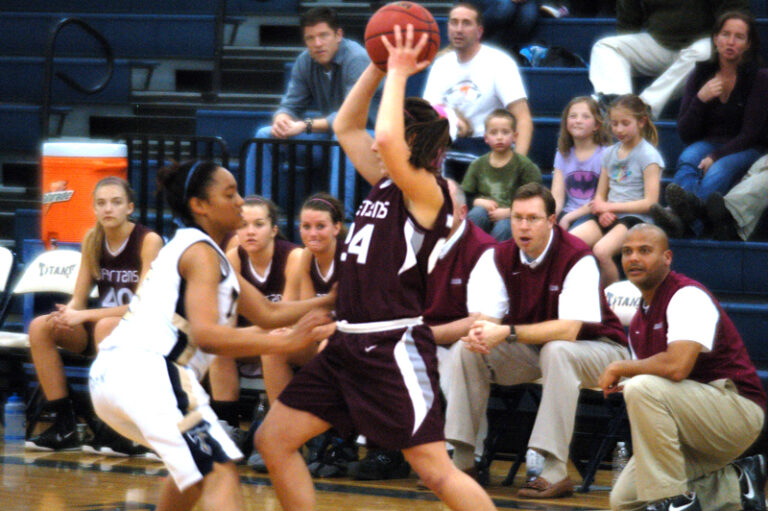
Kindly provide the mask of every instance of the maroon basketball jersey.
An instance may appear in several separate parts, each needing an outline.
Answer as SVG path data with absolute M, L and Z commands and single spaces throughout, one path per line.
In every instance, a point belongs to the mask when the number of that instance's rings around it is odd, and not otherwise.
M 468 316 L 467 303 L 467 284 L 471 273 L 477 261 L 486 250 L 496 245 L 496 240 L 470 221 L 466 221 L 463 233 L 451 248 L 448 254 L 438 260 L 433 271 L 429 276 L 426 305 L 424 315 L 425 322 L 430 325 L 438 325 L 451 322 Z
M 125 245 L 119 253 L 113 256 L 108 250 L 106 239 L 102 248 L 102 254 L 99 261 L 100 269 L 100 277 L 96 282 L 98 289 L 99 297 L 98 301 L 99 307 L 115 307 L 128 304 L 132 298 L 138 285 L 141 273 L 141 249 L 145 235 L 152 231 L 143 225 L 136 223 Z
M 298 246 L 288 241 L 276 238 L 275 243 L 271 266 L 266 280 L 260 281 L 257 277 L 253 269 L 247 252 L 240 245 L 238 248 L 238 254 L 240 261 L 242 276 L 255 287 L 268 299 L 273 302 L 277 302 L 281 300 L 285 285 L 285 268 L 289 253 Z
M 408 212 L 403 194 L 391 179 L 385 178 L 378 182 L 357 210 L 354 223 L 346 239 L 341 257 L 341 273 L 336 311 L 339 318 L 352 323 L 360 323 L 422 316 L 426 299 L 427 277 L 437 259 L 440 248 L 450 230 L 452 219 L 452 204 L 444 178 L 438 177 L 437 181 L 443 193 L 444 203 L 431 230 L 424 229 Z
M 738 390 L 739 394 L 755 402 L 765 410 L 766 406 L 766 396 L 755 368 L 747 352 L 740 334 L 720 304 L 702 284 L 681 274 L 671 271 L 657 289 L 650 305 L 647 310 L 640 306 L 630 325 L 630 341 L 632 349 L 638 359 L 644 359 L 667 350 L 667 334 L 668 330 L 667 311 L 669 303 L 678 290 L 687 286 L 694 286 L 705 292 L 712 300 L 719 312 L 719 320 L 716 328 L 713 346 L 710 352 L 700 352 L 688 379 L 704 383 L 724 378 L 732 379 Z
M 316 296 L 323 296 L 329 294 L 333 286 L 339 279 L 340 267 L 341 263 L 340 258 L 343 250 L 343 246 L 341 242 L 337 242 L 332 266 L 329 270 L 329 274 L 324 278 L 320 273 L 316 259 L 313 255 L 310 265 L 309 273 L 315 292 Z

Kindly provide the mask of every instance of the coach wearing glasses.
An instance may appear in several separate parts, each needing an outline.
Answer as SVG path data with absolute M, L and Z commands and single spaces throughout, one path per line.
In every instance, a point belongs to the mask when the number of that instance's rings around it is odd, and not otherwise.
M 602 371 L 613 361 L 628 358 L 627 342 L 622 325 L 608 306 L 601 288 L 597 261 L 587 245 L 558 226 L 555 219 L 555 201 L 549 190 L 537 183 L 529 183 L 519 188 L 512 200 L 511 221 L 513 239 L 499 245 L 495 250 L 494 264 L 486 264 L 483 269 L 488 294 L 497 297 L 499 307 L 508 311 L 500 324 L 484 320 L 475 323 L 465 341 L 464 349 L 456 350 L 453 358 L 446 413 L 446 439 L 455 446 L 454 461 L 460 469 L 471 470 L 478 428 L 485 413 L 491 384 L 512 385 L 542 379 L 542 398 L 529 442 L 527 455 L 528 479 L 517 495 L 522 498 L 551 498 L 571 495 L 574 483 L 568 478 L 566 467 L 575 418 L 580 386 L 597 386 Z

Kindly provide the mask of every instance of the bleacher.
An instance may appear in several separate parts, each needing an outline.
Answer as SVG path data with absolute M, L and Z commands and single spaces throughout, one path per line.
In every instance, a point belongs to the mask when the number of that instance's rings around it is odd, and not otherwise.
M 222 24 L 217 26 L 219 3 L 206 0 L 180 0 L 125 2 L 118 0 L 54 0 L 43 2 L 4 0 L 0 20 L 0 146 L 0 244 L 14 248 L 17 240 L 35 236 L 35 232 L 15 232 L 13 214 L 19 209 L 40 210 L 38 157 L 41 140 L 49 136 L 112 137 L 129 132 L 193 136 L 221 136 L 232 154 L 231 168 L 237 169 L 239 149 L 258 127 L 268 122 L 283 90 L 290 64 L 302 49 L 298 20 L 299 13 L 322 3 L 338 7 L 347 36 L 360 40 L 371 10 L 368 2 L 309 0 L 229 0 Z M 753 358 L 762 370 L 763 381 L 768 383 L 768 345 L 763 338 L 768 329 L 768 243 L 723 243 L 699 240 L 675 240 L 674 268 L 702 281 L 718 294 L 744 337 Z M 40 132 L 46 43 L 51 26 L 65 17 L 77 17 L 89 23 L 107 39 L 115 56 L 113 77 L 103 91 L 87 97 L 53 78 L 53 121 L 50 133 Z M 521 68 L 534 118 L 534 138 L 530 156 L 547 172 L 551 170 L 562 108 L 574 96 L 592 92 L 585 68 Z M 593 41 L 615 32 L 615 20 L 608 18 L 541 19 L 533 40 L 570 49 L 588 61 Z M 65 28 L 56 44 L 54 70 L 61 70 L 85 85 L 99 80 L 106 65 L 94 40 L 75 26 Z M 669 173 L 682 148 L 673 116 L 667 113 L 658 123 L 662 151 Z M 751 0 L 763 43 L 762 54 L 768 61 L 768 9 L 764 0 Z M 445 44 L 448 1 L 422 1 L 436 15 Z M 423 85 L 424 75 L 412 78 L 408 92 L 418 92 Z M 215 88 L 217 68 L 220 72 L 220 88 Z

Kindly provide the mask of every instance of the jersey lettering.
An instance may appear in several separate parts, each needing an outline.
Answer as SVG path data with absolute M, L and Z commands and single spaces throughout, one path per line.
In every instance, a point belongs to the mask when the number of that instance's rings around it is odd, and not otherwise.
M 346 240 L 347 246 L 347 253 L 357 255 L 357 264 L 365 264 L 366 262 L 369 248 L 373 234 L 374 226 L 373 224 L 366 224 L 360 230 L 355 233 L 353 232 L 354 228 L 350 230 Z M 346 260 L 346 253 L 342 255 L 342 260 Z

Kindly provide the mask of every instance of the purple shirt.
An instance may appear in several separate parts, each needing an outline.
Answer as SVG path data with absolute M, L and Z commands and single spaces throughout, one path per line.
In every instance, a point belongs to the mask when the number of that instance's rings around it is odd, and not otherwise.
M 285 268 L 289 253 L 299 246 L 288 241 L 280 239 L 276 239 L 269 274 L 266 280 L 262 282 L 258 279 L 253 271 L 249 256 L 245 249 L 241 246 L 238 247 L 238 256 L 240 260 L 241 269 L 240 271 L 242 276 L 255 287 L 269 300 L 273 302 L 277 302 L 281 301 L 286 282 L 285 275 Z
M 328 280 L 325 280 L 320 274 L 315 256 L 313 254 L 310 264 L 309 274 L 316 296 L 323 296 L 329 294 L 334 284 L 339 280 L 340 266 L 341 265 L 340 258 L 343 247 L 341 243 L 337 242 L 334 256 L 332 269 L 330 271 L 331 275 L 327 276 Z
M 647 309 L 639 308 L 630 325 L 630 341 L 632 349 L 638 359 L 644 359 L 667 350 L 667 334 L 669 326 L 667 320 L 667 308 L 671 299 L 677 291 L 686 286 L 694 286 L 704 291 L 712 300 L 719 312 L 719 318 L 712 350 L 700 353 L 688 379 L 704 383 L 726 378 L 732 380 L 738 389 L 739 394 L 755 402 L 765 410 L 766 406 L 766 395 L 738 331 L 719 303 L 703 285 L 681 274 L 671 271 L 657 289 L 650 305 Z
M 427 277 L 436 259 L 440 247 L 438 242 L 447 237 L 452 221 L 452 204 L 448 191 L 447 182 L 439 176 L 437 181 L 443 193 L 444 202 L 432 229 L 428 230 L 418 224 L 406 208 L 403 193 L 390 179 L 384 178 L 376 184 L 357 210 L 354 223 L 346 239 L 341 257 L 341 272 L 336 310 L 338 318 L 353 323 L 359 323 L 418 317 L 422 315 L 426 299 Z
M 593 199 L 601 172 L 601 167 L 603 147 L 599 146 L 588 159 L 581 161 L 576 157 L 574 148 L 572 147 L 567 157 L 563 157 L 559 150 L 555 154 L 554 167 L 562 172 L 564 180 L 566 196 L 563 212 L 567 213 L 575 210 L 586 204 Z

